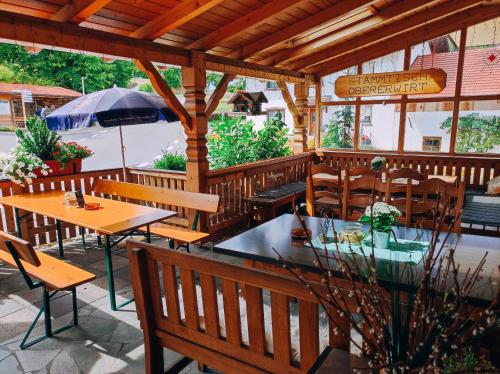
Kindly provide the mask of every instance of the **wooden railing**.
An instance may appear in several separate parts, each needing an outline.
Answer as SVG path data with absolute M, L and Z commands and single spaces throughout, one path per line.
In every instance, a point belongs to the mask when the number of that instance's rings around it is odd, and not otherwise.
M 500 155 L 494 156 L 461 156 L 413 154 L 399 154 L 361 151 L 357 152 L 341 151 L 318 150 L 317 154 L 320 160 L 339 168 L 344 168 L 357 165 L 363 165 L 370 166 L 370 161 L 377 156 L 384 156 L 387 161 L 386 168 L 392 168 L 411 167 L 422 172 L 425 171 L 432 175 L 445 175 L 460 176 L 461 180 L 465 182 L 466 187 L 482 188 L 486 186 L 488 181 L 496 176 L 500 175 Z
M 22 188 L 7 180 L 0 180 L 0 191 L 2 196 L 9 196 L 13 194 L 32 192 L 38 192 L 54 190 L 65 191 L 71 191 L 80 190 L 85 193 L 90 193 L 93 180 L 97 178 L 103 178 L 115 180 L 122 180 L 122 169 L 109 169 L 107 170 L 85 172 L 71 175 L 55 176 L 34 179 L 32 185 L 28 187 Z M 22 222 L 22 227 L 23 238 L 37 245 L 49 243 L 56 241 L 56 228 L 55 220 L 40 215 L 21 212 L 21 215 L 26 215 Z M 2 230 L 9 232 L 15 232 L 14 214 L 13 209 L 5 206 L 0 206 L 2 222 Z M 66 239 L 77 236 L 80 232 L 78 227 L 66 223 L 62 223 L 63 233 L 63 238 Z
M 207 177 L 207 193 L 217 194 L 221 197 L 220 212 L 209 217 L 210 233 L 226 232 L 248 220 L 247 204 L 245 198 L 249 197 L 258 192 L 292 182 L 305 180 L 307 172 L 307 164 L 313 162 L 315 155 L 313 151 L 306 153 L 246 164 L 208 172 Z

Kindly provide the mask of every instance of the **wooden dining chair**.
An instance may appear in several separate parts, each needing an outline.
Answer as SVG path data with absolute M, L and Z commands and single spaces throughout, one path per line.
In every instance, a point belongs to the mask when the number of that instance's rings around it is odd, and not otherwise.
M 408 206 L 411 200 L 406 197 L 411 196 L 410 185 L 421 183 L 429 177 L 425 174 L 423 174 L 416 170 L 411 168 L 401 168 L 390 170 L 386 173 L 386 181 L 388 184 L 387 194 L 386 199 L 387 203 L 393 205 L 401 211 L 402 215 L 397 219 L 398 223 L 410 227 L 411 215 L 407 214 Z
M 427 229 L 433 229 L 436 216 L 444 213 L 447 189 L 450 187 L 449 184 L 439 179 L 427 179 L 416 185 L 410 184 L 408 185 L 409 191 L 406 200 L 406 213 L 408 217 L 406 222 L 406 226 Z
M 342 193 L 341 170 L 325 164 L 309 165 L 306 186 L 306 195 L 307 211 L 310 216 L 318 214 L 324 215 L 325 213 L 329 215 L 332 213 L 340 217 L 342 210 Z
M 363 166 L 355 166 L 353 167 L 344 169 L 346 170 L 346 178 L 347 176 L 351 177 L 355 177 L 367 175 L 372 175 L 380 178 L 381 174 L 381 171 L 375 171 L 369 167 Z
M 388 184 L 382 181 L 373 175 L 364 175 L 356 179 L 344 178 L 342 215 L 343 219 L 351 221 L 357 220 L 364 214 L 365 208 L 376 202 L 384 201 L 387 195 Z

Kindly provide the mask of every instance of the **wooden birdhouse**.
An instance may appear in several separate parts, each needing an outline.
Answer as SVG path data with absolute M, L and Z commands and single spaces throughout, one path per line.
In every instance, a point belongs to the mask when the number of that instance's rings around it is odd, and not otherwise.
M 233 113 L 239 113 L 247 115 L 260 115 L 265 113 L 262 110 L 262 103 L 268 103 L 267 99 L 263 92 L 252 92 L 238 91 L 228 100 L 228 104 L 233 104 Z

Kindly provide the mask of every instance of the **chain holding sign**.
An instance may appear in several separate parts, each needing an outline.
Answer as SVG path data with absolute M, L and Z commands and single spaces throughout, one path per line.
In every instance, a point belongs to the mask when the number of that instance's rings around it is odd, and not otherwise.
M 410 94 L 428 94 L 441 92 L 446 86 L 447 73 L 443 70 L 433 68 L 431 69 L 413 70 L 385 73 L 366 74 L 342 76 L 335 81 L 335 94 L 341 98 L 368 96 L 380 96 Z

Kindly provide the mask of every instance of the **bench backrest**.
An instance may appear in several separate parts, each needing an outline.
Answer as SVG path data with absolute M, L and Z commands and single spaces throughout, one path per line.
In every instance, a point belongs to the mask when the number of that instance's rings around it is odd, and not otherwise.
M 146 356 L 152 360 L 145 365 L 155 365 L 155 352 L 162 351 L 156 346 L 160 340 L 161 345 L 221 371 L 249 373 L 260 372 L 306 373 L 319 355 L 319 342 L 320 330 L 318 302 L 301 283 L 292 277 L 234 265 L 190 254 L 172 251 L 146 243 L 128 241 L 127 246 L 137 311 L 144 333 L 146 345 Z M 294 299 L 298 300 L 298 322 L 293 320 L 292 327 L 298 325 L 300 338 L 291 335 L 290 302 Z M 345 348 L 347 340 L 340 342 L 338 337 L 323 325 L 330 345 Z M 300 364 L 293 364 L 291 339 L 300 340 Z M 272 355 L 266 347 L 266 333 L 272 335 Z M 221 336 L 220 310 L 225 322 L 225 337 Z M 314 283 L 315 289 L 324 295 L 324 285 Z M 248 327 L 242 326 L 241 315 L 246 313 Z M 269 321 L 265 322 L 265 315 L 271 319 L 272 327 L 269 331 Z M 271 303 L 263 304 L 269 294 Z M 181 287 L 182 303 L 178 296 Z M 155 369 L 163 373 L 163 366 Z
M 13 249 L 17 257 L 30 264 L 34 266 L 40 266 L 40 261 L 34 249 L 30 243 L 17 237 L 7 233 L 0 231 L 0 249 L 10 254 L 11 254 L 10 249 Z M 10 248 L 7 243 L 11 244 Z
M 159 187 L 149 186 L 131 183 L 121 182 L 103 179 L 96 179 L 93 184 L 92 191 L 96 193 L 100 193 L 130 199 L 139 200 L 197 210 L 212 213 L 217 213 L 220 197 L 216 195 L 177 190 Z

